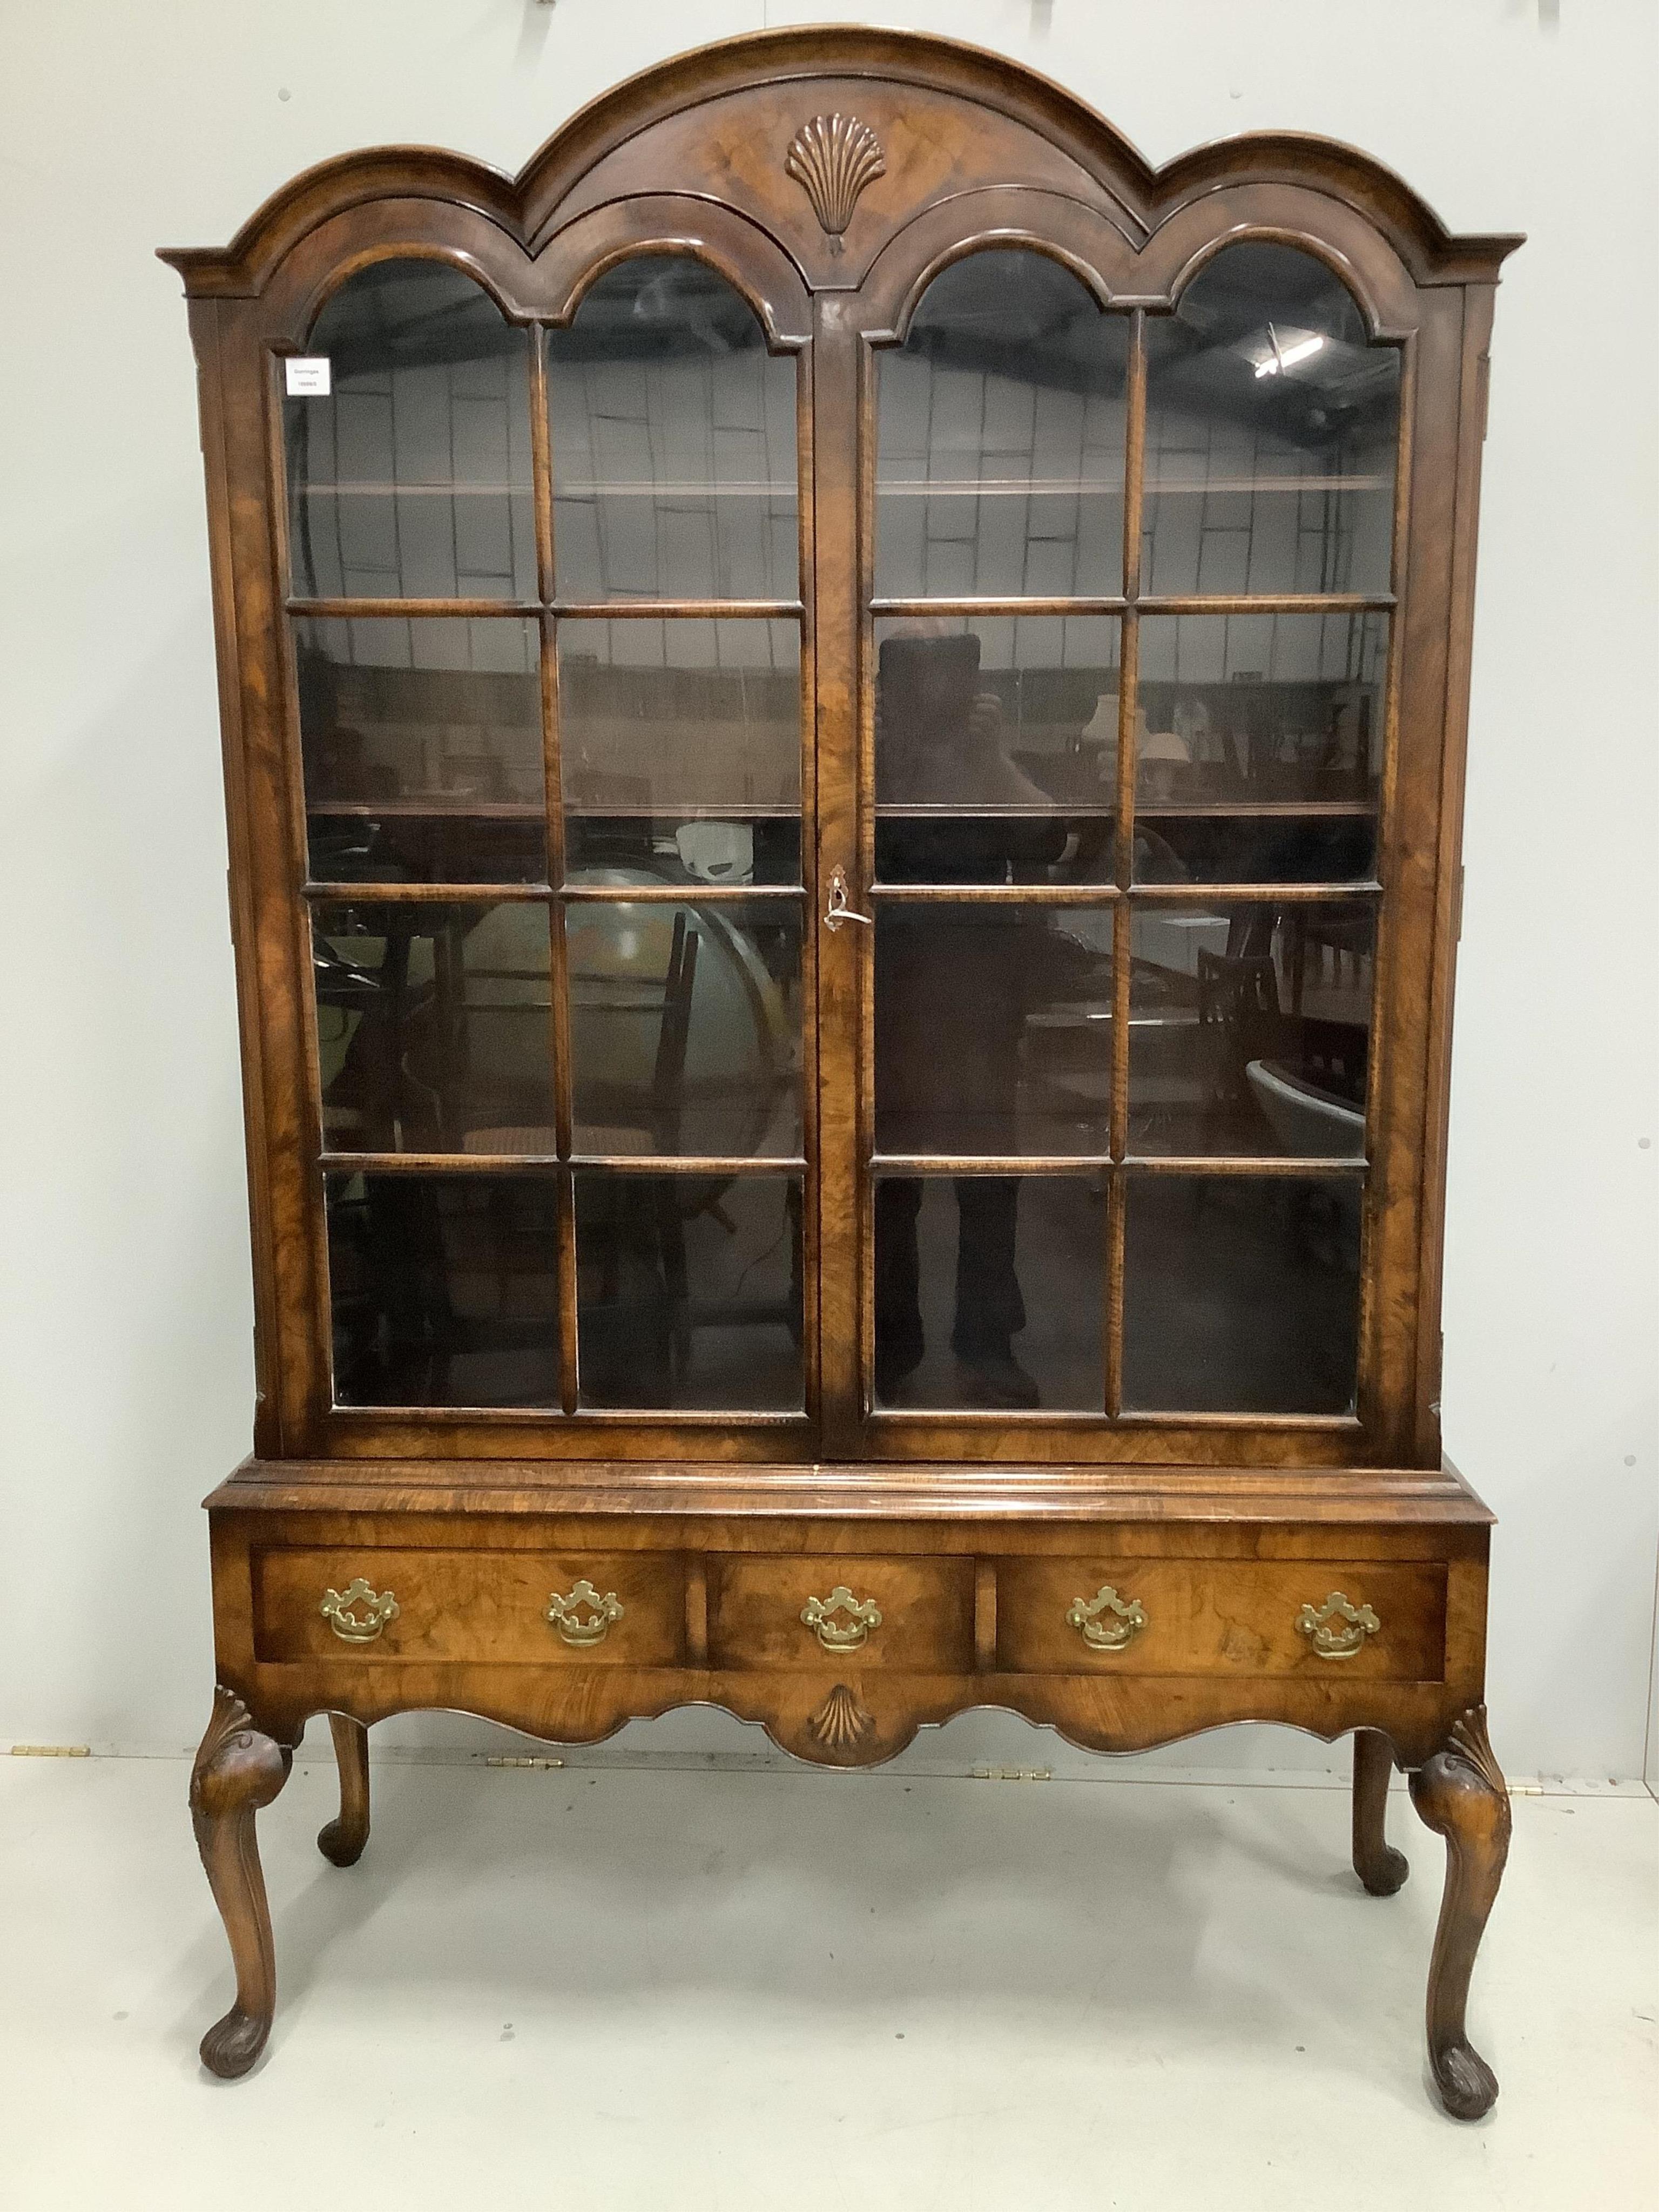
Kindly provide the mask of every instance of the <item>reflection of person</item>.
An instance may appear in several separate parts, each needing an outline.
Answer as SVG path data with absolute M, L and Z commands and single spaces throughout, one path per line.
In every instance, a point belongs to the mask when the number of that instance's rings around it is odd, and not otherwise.
M 877 934 L 875 993 L 878 1145 L 880 1151 L 1009 1157 L 1018 1151 L 1015 1109 L 1030 927 L 1017 908 L 987 903 L 957 907 L 945 933 L 923 906 L 890 906 Z M 1005 753 L 998 699 L 978 690 L 978 639 L 926 634 L 888 637 L 882 646 L 878 678 L 878 793 L 883 806 L 919 810 L 884 819 L 878 836 L 878 874 L 889 879 L 999 884 L 1058 854 L 1066 834 L 1048 798 Z M 1039 1386 L 1015 1358 L 1012 1341 L 1027 1319 L 1015 1265 L 1018 1177 L 965 1174 L 953 1179 L 959 1222 L 951 1348 L 961 1365 L 965 1401 L 1002 1406 L 1036 1405 Z M 875 1334 L 877 1398 L 888 1404 L 925 1355 L 917 1231 L 924 1183 L 913 1176 L 880 1179 L 875 1193 Z

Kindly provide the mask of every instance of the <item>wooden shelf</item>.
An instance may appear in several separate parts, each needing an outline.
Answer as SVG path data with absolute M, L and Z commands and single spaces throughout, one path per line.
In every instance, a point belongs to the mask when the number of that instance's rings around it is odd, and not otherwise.
M 963 478 L 877 480 L 877 498 L 961 496 L 992 497 L 1123 496 L 1123 480 L 1092 481 L 1073 477 L 1036 479 Z M 1393 491 L 1393 477 L 1380 475 L 1351 476 L 1324 473 L 1165 479 L 1147 476 L 1143 483 L 1143 495 L 1158 495 L 1321 491 Z
M 1376 802 L 1369 799 L 1253 800 L 1229 799 L 1146 802 L 1137 799 L 1134 810 L 1136 819 L 1208 818 L 1276 819 L 1358 818 L 1373 817 L 1377 810 Z M 1047 805 L 1030 802 L 985 805 L 877 802 L 877 821 L 974 819 L 1115 820 L 1116 806 L 1109 799 L 1074 802 L 1058 798 Z
M 459 796 L 405 797 L 362 801 L 327 799 L 307 800 L 307 812 L 311 816 L 329 818 L 400 818 L 539 821 L 544 818 L 545 808 L 537 802 L 485 800 Z
M 1138 798 L 1134 810 L 1139 819 L 1206 818 L 1277 819 L 1362 818 L 1376 816 L 1378 803 L 1372 799 L 1200 800 L 1141 802 Z
M 877 498 L 905 497 L 972 496 L 980 497 L 1123 497 L 1123 480 L 1090 481 L 1076 477 L 1016 479 L 990 478 L 908 479 L 877 482 Z
M 593 800 L 565 805 L 567 820 L 624 820 L 686 822 L 708 819 L 744 821 L 798 820 L 803 817 L 799 803 L 743 800 L 684 803 L 665 800 L 642 805 L 636 803 L 609 804 Z
M 469 496 L 531 498 L 533 488 L 530 482 L 514 484 L 448 481 L 428 483 L 410 483 L 368 480 L 325 481 L 310 480 L 294 488 L 304 497 L 346 496 L 438 496 L 444 497 Z

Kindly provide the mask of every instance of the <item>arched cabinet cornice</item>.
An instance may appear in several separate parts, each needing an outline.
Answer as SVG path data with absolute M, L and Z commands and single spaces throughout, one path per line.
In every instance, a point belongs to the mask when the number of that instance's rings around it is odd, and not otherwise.
M 1176 310 L 1187 288 L 1220 251 L 1252 241 L 1287 245 L 1325 264 L 1353 296 L 1373 337 L 1385 341 L 1405 338 L 1419 321 L 1417 288 L 1393 248 L 1364 218 L 1311 191 L 1238 185 L 1182 205 L 1135 250 L 1097 210 L 1031 187 L 986 186 L 929 208 L 895 233 L 876 257 L 861 288 L 862 320 L 872 338 L 902 337 L 919 298 L 943 268 L 974 252 L 1027 246 L 1065 263 L 1105 307 L 1161 313 Z
M 445 262 L 468 273 L 488 292 L 511 321 L 568 323 L 590 287 L 621 259 L 654 254 L 688 255 L 717 271 L 744 297 L 775 348 L 805 344 L 811 334 L 810 297 L 793 263 L 761 226 L 726 206 L 681 194 L 661 192 L 598 208 L 566 227 L 535 256 L 474 206 L 405 197 L 351 204 L 307 232 L 275 269 L 259 302 L 270 342 L 288 350 L 301 348 L 325 306 L 354 276 L 375 264 L 403 258 Z
M 888 172 L 866 194 L 864 225 L 872 240 L 941 197 L 1001 183 L 1062 191 L 1096 209 L 1136 248 L 1216 191 L 1252 183 L 1299 187 L 1363 215 L 1397 254 L 1415 283 L 1493 282 L 1516 236 L 1455 236 L 1395 173 L 1354 149 L 1317 137 L 1283 132 L 1245 134 L 1189 151 L 1158 170 L 1095 111 L 1032 71 L 961 45 L 904 33 L 833 27 L 757 33 L 650 69 L 589 105 L 545 143 L 516 178 L 452 152 L 398 147 L 340 157 L 309 169 L 270 197 L 223 250 L 164 249 L 193 296 L 257 296 L 287 256 L 318 226 L 356 207 L 414 196 L 472 209 L 534 255 L 572 221 L 607 198 L 611 168 L 657 163 L 679 190 L 754 212 L 800 125 L 866 95 Z M 914 122 L 891 121 L 920 98 L 943 111 L 981 110 L 980 124 L 942 152 Z M 804 277 L 846 284 L 864 273 L 856 234 L 842 267 L 830 267 L 807 222 L 790 224 Z

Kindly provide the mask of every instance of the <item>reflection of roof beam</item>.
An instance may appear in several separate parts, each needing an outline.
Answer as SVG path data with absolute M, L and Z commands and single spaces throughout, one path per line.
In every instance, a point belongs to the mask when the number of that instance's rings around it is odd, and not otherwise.
M 1087 356 L 1063 351 L 1064 331 L 1026 340 L 961 335 L 953 330 L 951 333 L 927 334 L 927 338 L 884 358 L 920 358 L 937 368 L 1000 375 L 1018 385 L 1121 399 L 1123 372 L 1110 353 L 1091 346 Z

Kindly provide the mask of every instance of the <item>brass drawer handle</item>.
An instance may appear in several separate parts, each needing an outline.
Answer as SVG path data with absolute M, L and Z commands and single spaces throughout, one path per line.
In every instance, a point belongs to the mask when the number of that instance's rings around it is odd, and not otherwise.
M 874 1601 L 858 1601 L 846 1585 L 836 1585 L 825 1601 L 811 1595 L 799 1614 L 802 1623 L 815 1632 L 822 1647 L 833 1653 L 845 1653 L 863 1646 L 872 1632 L 882 1626 L 883 1614 Z M 836 1615 L 846 1615 L 845 1620 L 837 1620 Z
M 377 1595 L 367 1580 L 359 1576 L 343 1594 L 330 1587 L 319 1607 L 337 1637 L 349 1643 L 362 1644 L 376 1641 L 387 1622 L 398 1617 L 400 1609 L 391 1589 Z M 353 1609 L 360 1606 L 364 1609 L 360 1613 Z
M 1092 1650 L 1114 1651 L 1124 1649 L 1146 1626 L 1146 1616 L 1139 1600 L 1123 1601 L 1111 1584 L 1104 1584 L 1092 1601 L 1075 1600 L 1066 1612 L 1066 1621 L 1079 1632 Z
M 1310 1639 L 1316 1656 L 1340 1661 L 1358 1655 L 1369 1638 L 1380 1632 L 1381 1621 L 1368 1603 L 1355 1607 L 1340 1590 L 1331 1592 L 1320 1607 L 1304 1603 L 1295 1621 L 1297 1632 Z
M 601 1595 L 586 1577 L 578 1579 L 568 1595 L 551 1594 L 544 1618 L 555 1626 L 561 1638 L 569 1645 L 589 1648 L 603 1641 L 612 1622 L 623 1619 L 625 1609 L 613 1591 Z

